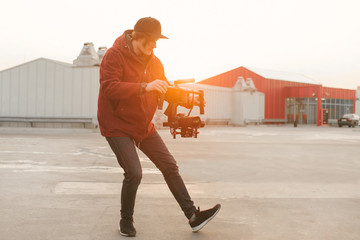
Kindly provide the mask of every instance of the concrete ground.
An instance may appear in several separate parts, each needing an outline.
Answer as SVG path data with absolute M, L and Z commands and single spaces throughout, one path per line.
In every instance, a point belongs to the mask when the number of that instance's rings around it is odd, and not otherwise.
M 356 240 L 360 239 L 360 129 L 328 127 L 302 126 L 295 128 L 291 126 L 250 126 L 246 127 L 208 127 L 201 129 L 198 139 L 172 139 L 167 129 L 159 131 L 178 162 L 182 176 L 196 205 L 204 209 L 221 202 L 222 208 L 218 215 L 198 233 L 192 233 L 185 217 L 164 183 L 163 177 L 150 161 L 140 152 L 143 169 L 143 179 L 138 194 L 134 218 L 137 231 L 137 239 L 176 240 L 196 239 L 201 240 L 238 239 L 254 240 L 282 239 L 291 240 L 299 239 L 314 240 Z M 0 128 L 0 240 L 34 239 L 39 240 L 66 240 L 124 239 L 117 231 L 119 215 L 122 172 L 106 141 L 99 133 L 89 130 Z

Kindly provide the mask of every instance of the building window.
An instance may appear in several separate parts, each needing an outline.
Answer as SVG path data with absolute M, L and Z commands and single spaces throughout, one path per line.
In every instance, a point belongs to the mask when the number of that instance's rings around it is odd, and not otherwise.
M 324 105 L 324 101 L 322 104 L 322 108 L 328 109 L 329 111 L 329 119 L 337 119 L 344 115 L 345 114 L 349 113 L 353 113 L 353 100 L 345 99 L 326 99 L 325 103 Z
M 315 98 L 287 98 L 286 101 L 286 111 L 287 121 L 292 124 L 295 120 L 300 124 L 316 124 L 317 113 L 316 108 L 317 110 L 317 102 Z
M 296 120 L 300 124 L 317 124 L 317 98 L 286 98 L 286 114 L 288 123 L 292 123 Z M 345 99 L 338 99 L 324 98 L 320 100 L 322 104 L 321 104 L 323 109 L 328 109 L 329 113 L 329 119 L 337 119 L 345 114 L 349 113 L 353 113 L 353 100 Z

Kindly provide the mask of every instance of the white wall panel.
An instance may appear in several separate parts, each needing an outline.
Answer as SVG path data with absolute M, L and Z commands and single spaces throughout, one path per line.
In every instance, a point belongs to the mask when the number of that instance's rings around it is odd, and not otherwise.
M 65 102 L 64 95 L 64 81 L 65 71 L 64 67 L 59 65 L 55 65 L 54 93 L 54 117 L 63 117 L 64 109 L 64 100 Z
M 14 116 L 18 116 L 19 108 L 19 74 L 19 68 L 12 68 L 10 71 L 10 115 Z
M 54 80 L 55 82 L 55 65 L 53 62 L 47 61 L 45 63 L 45 99 L 44 97 L 45 105 L 45 117 L 53 117 L 54 115 L 54 99 L 55 85 Z
M 28 86 L 27 91 L 28 89 L 27 98 L 27 115 L 23 116 L 25 117 L 35 117 L 37 113 L 37 104 L 36 106 L 37 98 L 37 67 L 35 62 L 30 62 L 32 63 L 27 64 L 28 68 L 28 73 L 27 82 Z
M 83 95 L 82 88 L 82 79 L 81 68 L 73 68 L 73 77 L 72 81 L 73 85 L 72 98 L 72 107 L 71 116 L 80 115 L 81 115 L 82 99 L 82 93 Z
M 28 69 L 27 65 L 23 65 L 19 67 L 20 76 L 19 79 L 19 107 L 18 116 L 26 116 L 27 114 L 27 105 L 28 91 L 29 93 L 28 86 Z
M 64 102 L 63 115 L 64 117 L 68 117 L 72 116 L 72 112 L 73 92 L 74 91 L 73 86 L 73 72 L 72 68 L 65 68 L 64 71 L 64 80 L 63 78 L 64 83 L 64 87 L 63 92 L 64 90 L 64 95 L 63 104 Z
M 200 117 L 203 119 L 210 120 L 230 120 L 232 115 L 232 89 L 220 87 L 216 87 L 203 84 L 183 84 L 178 86 L 191 89 L 204 90 L 204 98 L 206 102 L 205 111 L 205 115 Z M 195 106 L 191 114 L 192 115 L 199 115 L 199 108 Z M 187 113 L 189 111 L 184 108 L 179 108 L 179 112 Z
M 36 117 L 41 116 L 45 117 L 46 116 L 45 111 L 45 100 L 46 94 L 45 96 L 46 88 L 46 75 L 45 60 L 41 59 L 42 60 L 37 61 L 36 68 L 36 81 L 37 90 L 36 97 Z
M 90 115 L 91 91 L 90 93 L 91 85 L 91 74 L 92 74 L 89 68 L 82 68 L 81 71 L 81 78 L 82 84 L 81 93 L 81 116 L 88 116 Z
M 8 70 L 6 71 L 4 71 L 2 75 L 2 94 L 1 92 L 2 98 L 2 105 L 1 112 L 2 116 L 10 116 L 10 90 L 11 92 L 10 85 L 10 80 L 11 82 L 10 75 L 10 71 Z
M 94 120 L 95 118 L 97 123 L 97 115 L 98 97 L 100 84 L 99 83 L 99 68 L 93 70 L 94 74 L 93 75 L 92 88 L 91 93 L 92 91 L 92 96 L 96 96 L 93 98 L 92 97 L 91 110 L 92 114 Z

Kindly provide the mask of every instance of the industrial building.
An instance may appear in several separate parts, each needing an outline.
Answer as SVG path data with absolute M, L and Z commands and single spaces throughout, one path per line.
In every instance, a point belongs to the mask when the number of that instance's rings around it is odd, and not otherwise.
M 0 72 L 0 126 L 27 127 L 84 127 L 89 128 L 97 126 L 97 101 L 99 85 L 99 64 L 107 48 L 102 47 L 96 52 L 92 43 L 85 43 L 77 59 L 71 64 L 43 58 L 38 59 L 4 70 Z
M 291 123 L 295 121 L 301 124 L 312 124 L 321 125 L 325 123 L 323 121 L 326 117 L 331 123 L 346 113 L 354 113 L 356 109 L 356 101 L 359 100 L 356 96 L 356 90 L 325 87 L 319 83 L 303 75 L 298 74 L 253 68 L 240 67 L 199 82 L 199 84 L 207 84 L 207 85 L 231 88 L 235 85 L 239 76 L 246 79 L 251 78 L 258 91 L 265 94 L 265 115 L 264 122 L 271 123 Z
M 243 125 L 251 123 L 285 123 L 314 124 L 321 125 L 325 112 L 330 122 L 335 120 L 345 113 L 360 112 L 360 89 L 354 90 L 324 87 L 319 83 L 305 76 L 298 74 L 243 67 L 240 67 L 193 84 L 183 84 L 179 86 L 196 90 L 203 89 L 206 102 L 205 114 L 200 117 L 208 124 Z M 79 55 L 71 64 L 44 58 L 40 58 L 5 70 L 0 71 L 0 126 L 27 127 L 74 127 L 97 128 L 97 103 L 99 87 L 99 65 L 106 51 L 106 47 L 100 47 L 96 53 L 93 43 L 85 43 Z M 160 127 L 166 118 L 159 109 L 154 119 L 155 124 Z M 199 115 L 199 110 L 195 108 L 190 115 Z M 180 108 L 179 112 L 186 112 L 189 110 Z

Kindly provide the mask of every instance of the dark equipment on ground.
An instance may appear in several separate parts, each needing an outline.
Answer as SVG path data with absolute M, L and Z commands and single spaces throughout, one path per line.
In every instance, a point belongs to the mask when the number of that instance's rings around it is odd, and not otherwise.
M 169 86 L 165 96 L 162 96 L 159 102 L 158 109 L 162 110 L 164 98 L 169 104 L 165 112 L 168 117 L 168 122 L 164 122 L 162 126 L 168 126 L 173 137 L 175 139 L 177 134 L 181 134 L 181 137 L 193 137 L 197 138 L 198 133 L 198 128 L 204 127 L 205 125 L 204 121 L 201 120 L 199 116 L 190 116 L 191 111 L 195 105 L 198 105 L 200 109 L 200 114 L 204 114 L 204 94 L 203 90 L 194 90 L 186 89 L 178 87 L 179 84 L 186 83 L 193 83 L 195 79 L 187 79 L 183 80 L 178 80 L 174 82 L 174 86 Z M 187 115 L 183 113 L 177 113 L 178 106 L 182 106 L 188 109 L 190 109 Z

